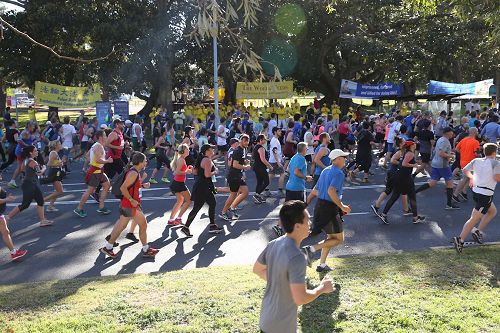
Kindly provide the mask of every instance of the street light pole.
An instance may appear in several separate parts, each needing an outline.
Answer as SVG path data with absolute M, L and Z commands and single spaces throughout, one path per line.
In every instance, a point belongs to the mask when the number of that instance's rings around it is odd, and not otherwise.
M 220 122 L 219 109 L 219 102 L 218 81 L 218 44 L 217 37 L 213 37 L 213 53 L 214 75 L 214 108 L 215 122 L 217 127 L 218 127 Z

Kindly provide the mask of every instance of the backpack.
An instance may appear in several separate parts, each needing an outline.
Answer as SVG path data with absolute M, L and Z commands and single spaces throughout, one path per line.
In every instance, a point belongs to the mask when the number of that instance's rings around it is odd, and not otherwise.
M 113 182 L 111 191 L 114 196 L 118 199 L 123 199 L 123 195 L 120 189 L 123 183 L 128 172 L 132 170 L 131 168 L 126 168 Z M 140 176 L 138 172 L 136 171 L 138 175 L 136 179 L 133 183 L 128 189 L 129 190 L 134 187 L 138 180 Z

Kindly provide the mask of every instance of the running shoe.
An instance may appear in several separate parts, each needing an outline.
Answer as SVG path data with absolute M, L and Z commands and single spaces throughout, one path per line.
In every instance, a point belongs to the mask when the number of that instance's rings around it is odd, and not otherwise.
M 219 234 L 223 232 L 225 230 L 221 227 L 220 227 L 216 224 L 210 224 L 209 227 L 209 233 L 212 234 Z
M 167 225 L 171 226 L 175 226 L 176 224 L 175 219 L 169 219 L 167 223 Z
M 379 208 L 377 207 L 373 204 L 370 206 L 372 210 L 376 216 L 379 216 L 379 211 L 378 213 Z
M 185 226 L 184 226 L 179 230 L 188 238 L 192 238 L 193 236 L 190 232 L 189 228 Z
M 481 231 L 479 229 L 475 228 L 473 229 L 476 229 L 472 231 L 472 236 L 474 240 L 476 243 L 483 244 L 484 240 L 483 239 L 483 235 Z
M 25 256 L 28 252 L 27 250 L 22 250 L 18 249 L 14 254 L 11 254 L 11 260 L 14 261 L 15 261 Z
M 9 188 L 14 189 L 18 188 L 18 187 L 15 181 L 11 181 L 7 184 Z
M 468 201 L 468 195 L 465 193 L 459 193 L 459 198 L 463 200 L 464 201 Z
M 159 252 L 159 249 L 154 248 L 150 247 L 149 247 L 147 251 L 141 251 L 144 258 L 152 258 L 156 256 Z
M 42 227 L 45 227 L 52 226 L 54 222 L 50 220 L 45 219 L 45 220 L 40 221 L 40 225 L 38 226 Z
M 234 208 L 230 208 L 230 210 L 234 212 L 236 211 L 243 210 L 243 207 L 239 205 Z
M 423 216 L 417 216 L 416 219 L 413 220 L 413 224 L 417 224 L 421 223 L 425 221 L 425 217 Z
M 326 273 L 332 271 L 332 267 L 331 269 L 328 265 L 321 266 L 320 264 L 318 267 L 317 265 L 316 271 L 320 273 Z
M 109 209 L 105 207 L 101 208 L 100 208 L 95 211 L 102 215 L 109 215 L 112 211 Z
M 166 177 L 165 177 L 160 180 L 164 183 L 170 183 L 170 180 Z
M 266 190 L 263 192 L 263 196 L 266 197 L 272 197 L 272 194 L 270 190 Z
M 100 203 L 100 197 L 98 193 L 95 192 L 91 194 L 91 197 L 98 203 Z
M 457 253 L 461 254 L 463 250 L 464 244 L 461 239 L 460 237 L 453 237 L 453 243 L 455 248 L 457 252 Z
M 381 214 L 376 215 L 381 219 L 381 220 L 384 224 L 388 225 L 389 224 L 388 219 L 386 214 L 381 213 Z
M 60 210 L 58 209 L 54 206 L 50 205 L 48 206 L 46 211 L 49 212 L 57 212 Z
M 256 195 L 253 196 L 254 202 L 256 204 L 261 204 L 263 203 L 262 198 L 261 198 Z
M 240 218 L 240 214 L 238 214 L 236 209 L 232 208 L 230 208 L 229 211 L 232 215 L 232 219 L 236 219 Z
M 138 243 L 139 241 L 139 239 L 132 233 L 127 233 L 125 237 L 126 239 L 130 240 L 135 243 Z
M 183 225 L 182 218 L 180 217 L 178 217 L 174 220 L 176 221 L 176 225 Z
M 306 258 L 307 264 L 310 268 L 312 265 L 313 260 L 314 262 L 314 252 L 312 251 L 310 246 L 309 246 L 302 247 L 301 251 L 305 254 Z
M 406 211 L 403 211 L 403 216 L 411 216 L 413 213 L 411 209 L 410 208 Z
M 152 184 L 158 184 L 158 181 L 154 178 L 150 178 L 149 182 Z
M 278 237 L 280 237 L 284 235 L 284 231 L 283 230 L 279 225 L 276 225 L 272 227 L 272 229 Z
M 106 236 L 105 240 L 108 242 L 109 242 L 111 235 L 107 235 L 109 236 Z M 116 247 L 120 246 L 119 245 L 119 244 L 118 242 L 114 242 L 113 246 Z
M 233 217 L 230 211 L 225 212 L 227 213 L 223 213 L 219 214 L 219 217 L 224 220 L 229 221 L 233 220 Z
M 460 203 L 461 201 L 459 196 L 457 196 L 453 195 L 452 197 L 452 201 L 456 203 Z
M 88 215 L 87 214 L 83 209 L 79 209 L 77 208 L 73 210 L 74 213 L 79 216 L 79 217 L 84 218 Z
M 117 255 L 118 254 L 114 253 L 113 249 L 110 250 L 105 247 L 101 247 L 99 251 L 109 257 L 114 259 L 115 257 L 116 259 Z
M 448 210 L 456 210 L 460 209 L 460 207 L 452 203 L 451 205 L 446 205 L 445 209 Z

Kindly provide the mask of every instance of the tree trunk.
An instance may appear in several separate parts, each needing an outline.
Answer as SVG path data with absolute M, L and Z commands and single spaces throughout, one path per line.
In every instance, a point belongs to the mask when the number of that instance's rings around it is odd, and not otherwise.
M 224 64 L 220 66 L 220 71 L 224 80 L 225 95 L 224 98 L 224 104 L 229 104 L 229 102 L 233 103 L 233 106 L 236 102 L 236 87 L 237 83 L 234 78 L 233 73 L 229 65 Z
M 173 116 L 173 102 L 172 98 L 173 84 L 173 66 L 174 58 L 173 49 L 169 47 L 165 50 L 166 54 L 162 63 L 159 64 L 159 68 L 158 79 L 159 84 L 158 103 L 165 107 L 169 116 Z
M 3 76 L 0 75 L 0 114 L 3 116 L 5 112 L 6 102 L 5 82 L 4 81 Z

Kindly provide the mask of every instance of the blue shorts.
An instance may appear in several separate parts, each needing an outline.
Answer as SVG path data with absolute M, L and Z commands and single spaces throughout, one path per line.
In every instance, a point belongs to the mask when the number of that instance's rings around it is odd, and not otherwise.
M 437 181 L 438 181 L 442 178 L 446 181 L 448 181 L 452 179 L 452 172 L 450 167 L 440 168 L 436 168 L 432 167 L 431 175 L 431 179 Z
M 387 143 L 387 152 L 391 153 L 392 155 L 393 151 L 393 147 L 394 143 Z

